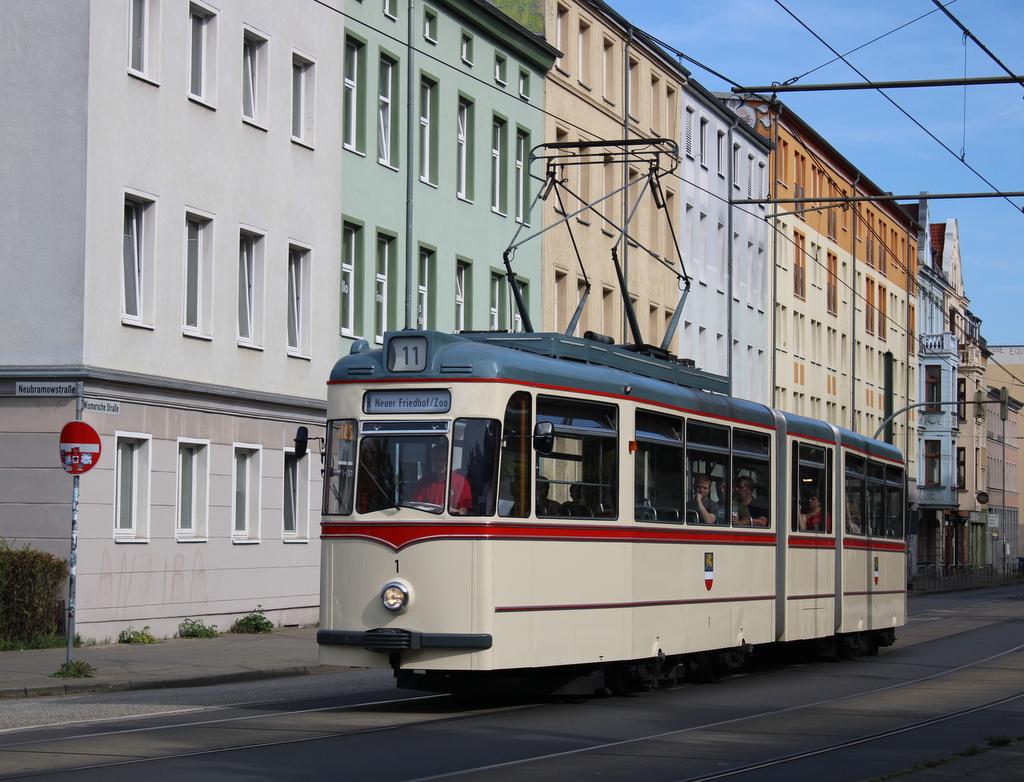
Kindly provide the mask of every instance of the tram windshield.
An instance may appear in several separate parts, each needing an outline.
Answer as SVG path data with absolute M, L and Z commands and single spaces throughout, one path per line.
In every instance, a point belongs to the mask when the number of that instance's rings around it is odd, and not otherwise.
M 393 422 L 384 421 L 364 422 L 354 442 L 354 422 L 332 422 L 329 446 L 329 471 L 325 513 L 366 513 L 402 507 L 438 514 L 445 511 L 457 515 L 492 515 L 495 507 L 494 488 L 497 471 L 497 453 L 500 440 L 500 424 L 497 420 L 464 418 L 453 421 Z

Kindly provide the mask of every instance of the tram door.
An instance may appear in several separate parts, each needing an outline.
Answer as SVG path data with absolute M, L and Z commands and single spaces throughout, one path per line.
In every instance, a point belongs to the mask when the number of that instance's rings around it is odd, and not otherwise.
M 832 482 L 833 452 L 822 446 L 796 442 L 792 445 L 791 498 L 791 533 L 789 550 L 788 595 L 799 596 L 798 615 L 791 617 L 793 623 L 787 622 L 792 638 L 829 636 L 835 630 L 836 555 Z

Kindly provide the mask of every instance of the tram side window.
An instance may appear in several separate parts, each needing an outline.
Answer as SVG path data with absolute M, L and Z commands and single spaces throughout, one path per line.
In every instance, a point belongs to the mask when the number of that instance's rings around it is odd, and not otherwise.
M 884 478 L 885 466 L 869 461 L 867 467 L 867 501 L 866 506 L 868 526 L 868 532 L 871 536 L 884 537 L 885 518 L 884 495 L 885 491 Z
M 771 476 L 769 455 L 770 439 L 767 435 L 736 428 L 733 433 L 733 465 L 734 473 L 733 496 L 733 525 L 765 527 L 771 526 Z
M 354 482 L 355 442 L 355 421 L 350 419 L 329 421 L 327 442 L 325 494 L 323 507 L 325 515 L 351 514 Z
M 792 494 L 792 530 L 799 531 L 832 533 L 831 475 L 831 452 L 822 447 L 798 443 L 793 443 Z
M 463 479 L 467 482 L 470 490 L 470 504 L 467 510 L 468 515 L 493 515 L 495 506 L 495 487 L 498 467 L 497 448 L 500 437 L 500 425 L 497 420 L 461 418 L 454 421 L 452 443 L 451 479 L 450 512 L 456 513 L 462 510 L 455 505 L 457 501 L 456 480 Z
M 686 521 L 691 524 L 715 524 L 728 525 L 730 516 L 729 510 L 732 506 L 729 429 L 725 427 L 689 422 L 686 429 L 686 476 L 687 486 Z
M 507 404 L 504 418 L 497 502 L 499 517 L 525 517 L 529 516 L 530 456 L 532 452 L 531 429 L 531 398 L 528 392 L 519 391 L 514 393 Z
M 548 499 L 558 503 L 557 515 L 580 517 L 617 517 L 617 461 L 616 457 L 617 411 L 615 406 L 585 403 L 574 399 L 539 396 L 537 400 L 537 422 L 550 421 L 554 428 L 554 450 L 548 455 L 537 455 L 537 484 L 546 481 L 548 486 Z
M 866 535 L 866 529 L 864 521 L 864 507 L 865 497 L 864 480 L 865 462 L 863 458 L 847 454 L 846 459 L 845 494 L 846 505 L 845 510 L 845 525 L 847 534 Z
M 636 451 L 634 455 L 634 519 L 680 523 L 683 504 L 683 481 L 680 473 L 683 463 L 683 423 L 681 419 L 664 416 L 638 410 L 636 418 Z
M 886 467 L 886 525 L 885 529 L 886 537 L 900 539 L 904 538 L 904 512 L 905 506 L 903 498 L 903 470 L 895 467 Z

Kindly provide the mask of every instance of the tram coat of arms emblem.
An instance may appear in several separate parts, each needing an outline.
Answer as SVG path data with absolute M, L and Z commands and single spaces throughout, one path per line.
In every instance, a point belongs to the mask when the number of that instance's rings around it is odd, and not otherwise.
M 705 586 L 708 591 L 712 589 L 714 577 L 714 556 L 712 552 L 706 552 L 704 556 L 704 576 Z

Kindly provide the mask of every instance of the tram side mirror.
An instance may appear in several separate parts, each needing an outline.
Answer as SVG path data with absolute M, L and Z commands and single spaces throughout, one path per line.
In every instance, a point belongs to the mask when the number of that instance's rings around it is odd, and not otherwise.
M 534 428 L 533 439 L 534 448 L 538 454 L 543 456 L 550 455 L 554 448 L 554 429 L 553 424 L 549 421 L 543 421 L 537 423 Z
M 306 453 L 309 439 L 308 432 L 308 428 L 304 426 L 298 427 L 295 439 L 295 457 L 300 460 Z

